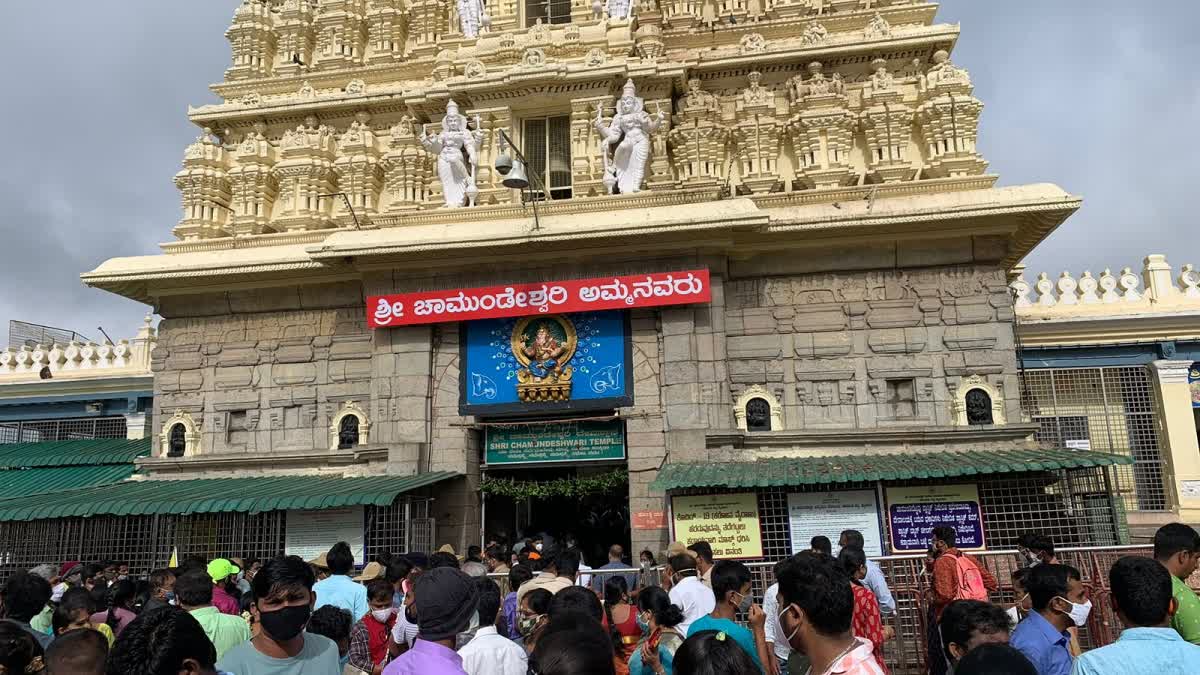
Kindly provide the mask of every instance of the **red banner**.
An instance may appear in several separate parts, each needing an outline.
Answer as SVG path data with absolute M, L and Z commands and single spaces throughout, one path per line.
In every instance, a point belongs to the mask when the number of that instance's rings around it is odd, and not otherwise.
M 469 289 L 432 291 L 367 297 L 368 322 L 371 328 L 376 328 L 534 315 L 544 313 L 566 313 L 711 302 L 708 269 L 688 271 L 524 284 Z

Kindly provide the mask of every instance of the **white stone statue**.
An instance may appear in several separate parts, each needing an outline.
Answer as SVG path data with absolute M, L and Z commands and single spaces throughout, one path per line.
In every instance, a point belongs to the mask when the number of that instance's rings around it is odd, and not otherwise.
M 476 120 L 477 131 L 468 130 L 466 118 L 460 114 L 457 104 L 452 100 L 447 103 L 446 113 L 443 119 L 441 132 L 434 136 L 427 136 L 423 125 L 418 139 L 426 151 L 437 156 L 437 169 L 445 200 L 445 208 L 457 208 L 465 206 L 474 206 L 478 191 L 476 181 L 478 158 L 478 148 L 482 141 L 482 131 L 478 130 L 480 120 Z
M 467 38 L 476 38 L 482 29 L 487 29 L 490 24 L 490 18 L 486 13 L 483 0 L 457 0 L 457 7 L 462 35 Z
M 631 0 L 606 0 L 606 11 L 609 18 L 618 19 L 626 19 L 630 17 L 633 4 Z
M 603 118 L 603 106 L 598 107 L 595 125 L 601 136 L 601 153 L 604 159 L 604 182 L 610 193 L 618 190 L 622 195 L 639 192 L 651 150 L 651 135 L 658 130 L 666 116 L 660 109 L 653 117 L 644 111 L 644 99 L 636 97 L 636 88 L 631 78 L 624 86 L 622 97 L 617 100 L 615 115 L 606 127 Z M 616 147 L 609 161 L 609 145 Z

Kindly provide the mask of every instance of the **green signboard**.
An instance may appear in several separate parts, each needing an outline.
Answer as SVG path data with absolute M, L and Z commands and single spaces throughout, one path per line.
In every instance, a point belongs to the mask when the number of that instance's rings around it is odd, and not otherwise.
M 485 461 L 488 466 L 515 464 L 620 460 L 625 458 L 624 428 L 620 420 L 606 421 L 591 421 L 503 426 L 491 426 L 487 428 L 485 443 Z

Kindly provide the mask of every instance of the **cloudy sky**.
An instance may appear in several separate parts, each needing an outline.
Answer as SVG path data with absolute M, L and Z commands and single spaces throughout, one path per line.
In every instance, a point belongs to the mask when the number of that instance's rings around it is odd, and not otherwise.
M 140 304 L 83 287 L 76 276 L 112 256 L 154 253 L 179 218 L 178 193 L 170 181 L 195 130 L 186 120 L 186 105 L 215 101 L 206 86 L 220 79 L 230 57 L 223 34 L 238 0 L 124 0 L 105 2 L 24 2 L 11 6 L 0 26 L 0 91 L 6 92 L 0 115 L 5 140 L 0 176 L 0 330 L 13 318 L 72 328 L 94 338 L 99 324 L 116 338 L 132 336 L 147 308 Z M 940 20 L 963 24 L 963 37 L 953 60 L 970 70 L 985 108 L 980 148 L 1003 183 L 1054 182 L 1086 198 L 1083 210 L 1043 243 L 1027 261 L 1031 269 L 1053 271 L 1138 265 L 1147 252 L 1164 252 L 1175 265 L 1200 261 L 1200 231 L 1191 198 L 1200 141 L 1194 125 L 1200 118 L 1200 43 L 1193 32 L 1200 23 L 1200 1 L 1172 0 L 1138 3 L 1125 0 L 943 0 Z

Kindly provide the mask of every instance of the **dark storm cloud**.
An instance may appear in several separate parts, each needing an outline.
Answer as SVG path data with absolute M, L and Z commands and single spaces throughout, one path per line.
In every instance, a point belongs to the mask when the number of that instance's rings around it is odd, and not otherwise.
M 198 133 L 186 118 L 186 105 L 212 102 L 207 85 L 220 79 L 230 51 L 222 36 L 238 0 L 75 0 L 12 4 L 0 26 L 0 88 L 5 94 L 0 117 L 5 142 L 0 171 L 0 262 L 5 291 L 0 298 L 0 321 L 17 318 L 73 328 L 91 336 L 100 323 L 115 337 L 132 336 L 145 307 L 81 285 L 77 276 L 111 256 L 155 253 L 179 218 L 179 196 L 171 182 L 185 147 Z M 980 149 L 1004 184 L 1054 182 L 1085 198 L 1085 208 L 1038 248 L 1028 261 L 1031 269 L 1052 271 L 1137 265 L 1147 252 L 1166 252 L 1175 266 L 1200 259 L 1192 183 L 1200 144 L 1193 126 L 1200 117 L 1200 43 L 1191 32 L 1200 22 L 1200 3 L 1189 0 L 1131 3 L 1126 0 L 944 0 L 939 21 L 963 23 L 963 37 L 953 59 L 970 70 L 985 108 Z

